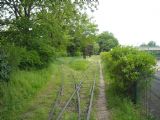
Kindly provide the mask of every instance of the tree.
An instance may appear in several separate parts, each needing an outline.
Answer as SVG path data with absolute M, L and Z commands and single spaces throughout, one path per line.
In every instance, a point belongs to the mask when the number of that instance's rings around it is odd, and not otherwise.
M 96 2 L 81 1 L 63 0 L 55 0 L 57 1 L 45 0 L 0 0 L 0 31 L 1 33 L 0 40 L 3 40 L 3 43 L 13 45 L 19 47 L 25 48 L 24 52 L 21 57 L 22 58 L 19 66 L 23 67 L 24 69 L 27 67 L 38 67 L 46 66 L 53 57 L 64 55 L 66 54 L 66 50 L 74 54 L 76 50 L 76 52 L 84 52 L 84 48 L 88 46 L 91 42 L 93 40 L 94 30 L 95 25 L 90 22 L 88 16 L 82 12 L 86 7 L 90 7 L 95 8 Z
M 94 50 L 94 54 L 97 55 L 98 55 L 99 51 L 100 47 L 99 49 L 99 44 L 95 42 L 93 46 Z
M 116 39 L 112 33 L 106 32 L 101 33 L 98 37 L 98 41 L 97 41 L 100 47 L 99 52 L 108 51 L 112 49 L 112 48 L 117 46 L 119 44 L 117 39 Z
M 146 47 L 148 46 L 144 43 L 143 43 L 139 46 L 142 47 Z
M 139 46 L 142 47 L 157 47 L 158 45 L 157 46 L 155 41 L 149 41 L 148 44 L 143 43 Z
M 92 23 L 86 14 L 82 14 L 84 15 L 79 15 L 79 21 L 74 23 L 70 28 L 69 26 L 70 30 L 70 35 L 72 36 L 71 39 L 70 43 L 68 47 L 68 52 L 73 52 L 72 53 L 72 56 L 73 55 L 77 52 L 81 52 L 82 53 L 84 58 L 86 58 L 87 55 L 89 55 L 89 53 L 87 53 L 88 50 L 88 52 L 90 51 L 96 39 L 96 32 L 98 31 L 97 26 L 96 24 Z M 91 53 L 92 53 L 94 52 L 89 52 Z M 70 54 L 71 54 L 71 53 L 68 53 Z
M 156 42 L 152 41 L 151 41 L 146 45 L 149 47 L 156 47 Z

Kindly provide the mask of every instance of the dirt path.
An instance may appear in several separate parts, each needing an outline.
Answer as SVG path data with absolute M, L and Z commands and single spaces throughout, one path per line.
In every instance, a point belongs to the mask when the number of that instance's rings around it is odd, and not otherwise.
M 102 72 L 102 67 L 100 63 L 100 78 L 99 89 L 99 93 L 97 103 L 97 120 L 109 120 L 109 113 L 106 107 L 106 103 L 105 90 L 105 85 Z

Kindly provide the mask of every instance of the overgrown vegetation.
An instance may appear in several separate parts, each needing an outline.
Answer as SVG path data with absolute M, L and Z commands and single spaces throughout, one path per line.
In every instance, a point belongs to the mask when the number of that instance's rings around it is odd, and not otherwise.
M 112 120 L 140 120 L 153 119 L 151 118 L 147 118 L 142 114 L 141 109 L 137 103 L 137 98 L 139 94 L 137 93 L 141 91 L 137 92 L 137 88 L 144 89 L 142 88 L 147 87 L 145 83 L 146 80 L 150 80 L 154 72 L 155 60 L 155 58 L 151 55 L 145 52 L 137 50 L 137 49 L 130 47 L 121 47 L 121 46 L 115 48 L 108 52 L 105 52 L 101 53 L 101 58 L 104 65 L 104 73 L 106 81 L 106 85 L 108 89 L 106 90 L 106 94 L 108 101 L 108 105 L 111 112 Z
M 18 114 L 20 114 L 26 106 L 27 105 L 29 100 L 33 98 L 42 87 L 50 80 L 51 80 L 51 77 L 56 70 L 57 69 L 58 69 L 57 65 L 53 64 L 49 66 L 49 67 L 42 70 L 34 71 L 36 70 L 26 71 L 17 71 L 12 73 L 11 76 L 11 80 L 8 82 L 2 82 L 0 85 L 0 119 L 3 120 L 12 120 L 16 118 Z
M 86 88 L 93 82 L 93 78 L 95 79 L 94 73 L 95 74 L 96 72 L 97 76 L 96 80 L 98 80 L 98 70 L 96 65 L 95 64 L 83 59 L 82 57 L 73 58 L 69 57 L 71 58 L 63 57 L 65 58 L 58 58 L 58 60 L 53 63 L 46 68 L 39 70 L 33 70 L 29 71 L 25 70 L 19 70 L 11 74 L 11 80 L 6 83 L 7 82 L 2 82 L 0 85 L 0 119 L 3 120 L 16 120 L 20 119 L 37 120 L 43 120 L 48 118 L 48 115 L 50 110 L 51 105 L 55 99 L 57 93 L 61 85 L 62 80 L 63 78 L 64 86 L 64 90 L 63 94 L 64 94 L 62 101 L 66 102 L 75 88 L 74 84 L 75 82 L 79 83 L 79 80 L 85 79 L 86 85 L 84 82 L 84 87 Z M 65 120 L 70 120 L 73 116 L 71 115 L 75 115 L 75 118 L 77 118 L 77 113 L 72 111 L 73 112 L 66 111 L 65 115 L 64 113 Z M 81 102 L 81 108 L 85 108 L 88 101 L 88 99 L 83 99 Z M 86 92 L 85 94 L 89 95 L 89 91 L 90 87 L 89 86 L 87 91 L 82 89 L 82 91 Z M 83 73 L 86 72 L 87 78 L 84 78 L 84 77 Z M 95 118 L 94 113 L 95 112 L 93 109 L 92 117 Z M 79 64 L 79 66 L 76 65 Z
M 100 34 L 99 33 L 97 40 L 98 45 L 99 43 L 99 52 L 105 52 L 106 50 L 106 52 L 111 50 L 113 48 L 117 46 L 118 46 L 119 43 L 118 42 L 117 38 L 115 38 L 115 37 L 112 33 L 108 32 L 104 32 Z
M 10 75 L 13 71 L 17 70 L 17 68 L 20 62 L 20 57 L 22 53 L 23 50 L 25 50 L 19 47 L 17 47 L 17 48 L 13 46 L 8 45 L 6 46 L 0 46 L 0 71 L 1 69 L 0 74 L 0 81 L 1 83 L 3 79 L 3 81 L 8 81 L 10 79 Z
M 85 58 L 87 54 L 91 55 L 93 50 L 93 48 L 88 46 L 93 46 L 95 39 L 97 29 L 97 25 L 92 22 L 85 12 L 80 12 L 87 8 L 96 9 L 97 2 L 77 1 L 67 0 L 59 1 L 31 0 L 27 1 L 21 0 L 0 0 L 0 51 L 0 55 L 2 60 L 0 62 L 0 66 L 3 67 L 1 72 L 0 79 L 4 81 L 8 81 L 10 77 L 10 73 L 15 70 L 13 70 L 12 66 L 16 66 L 18 68 L 22 70 L 41 69 L 47 67 L 51 61 L 55 60 L 56 57 L 69 55 L 72 56 L 81 55 L 83 54 Z M 14 63 L 9 60 L 12 56 L 12 61 L 14 58 Z M 86 50 L 87 48 L 92 48 L 88 50 Z M 13 53 L 12 50 L 17 51 Z
M 130 97 L 133 102 L 136 103 L 137 101 L 137 86 L 138 88 L 142 88 L 146 87 L 145 85 L 145 81 L 147 81 L 151 79 L 153 74 L 154 74 L 154 67 L 156 63 L 156 62 L 155 58 L 151 55 L 145 52 L 137 50 L 137 49 L 130 47 L 117 47 L 107 53 L 102 53 L 101 55 L 103 60 L 105 64 L 105 66 L 108 70 L 110 75 L 113 80 L 114 88 L 117 93 Z
M 107 87 L 106 92 L 107 102 L 107 106 L 110 112 L 111 120 L 156 120 L 151 116 L 146 116 L 144 111 L 142 107 L 141 109 L 141 105 L 137 104 L 134 104 L 131 100 L 131 99 L 126 96 L 121 96 L 123 95 L 119 94 L 116 92 L 114 87 L 115 87 L 113 83 L 113 79 L 108 76 L 110 76 L 107 68 L 104 67 L 103 70 L 104 70 L 104 74 L 105 82 Z

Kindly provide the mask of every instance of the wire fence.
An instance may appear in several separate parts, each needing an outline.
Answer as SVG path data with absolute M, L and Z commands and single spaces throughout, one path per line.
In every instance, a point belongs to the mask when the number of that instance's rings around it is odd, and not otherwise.
M 146 114 L 148 118 L 152 116 L 154 118 L 157 120 L 160 120 L 160 91 L 159 93 L 160 89 L 160 71 L 158 71 L 153 77 L 153 79 L 151 83 L 147 81 L 146 82 L 146 83 L 148 87 L 146 88 L 145 89 L 142 94 L 142 98 L 141 101 L 144 108 L 144 114 Z

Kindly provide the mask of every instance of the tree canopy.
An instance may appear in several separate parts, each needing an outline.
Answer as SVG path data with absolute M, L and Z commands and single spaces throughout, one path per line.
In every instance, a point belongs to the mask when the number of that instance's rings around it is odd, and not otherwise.
M 156 42 L 152 41 L 151 40 L 148 44 L 149 47 L 156 47 Z
M 140 45 L 140 47 L 157 47 L 158 46 L 155 41 L 149 41 L 148 44 L 143 43 L 143 44 Z
M 100 47 L 100 48 L 99 52 L 108 51 L 112 49 L 112 48 L 117 46 L 119 44 L 117 39 L 116 39 L 112 33 L 108 32 L 105 32 L 101 33 L 98 37 L 98 43 Z
M 10 60 L 11 57 L 15 56 L 17 63 L 16 65 L 21 69 L 42 68 L 48 65 L 49 62 L 59 56 L 74 55 L 79 55 L 83 54 L 85 58 L 85 56 L 92 53 L 93 50 L 92 47 L 94 45 L 96 36 L 97 29 L 97 25 L 93 23 L 84 10 L 88 8 L 92 10 L 96 9 L 97 1 L 89 1 L 91 2 L 80 0 L 81 1 L 74 0 L 76 1 L 68 0 L 56 0 L 54 1 L 48 0 L 0 0 L 0 49 L 4 52 L 0 52 L 1 55 L 7 57 L 3 57 L 6 62 L 8 60 L 7 64 L 7 69 L 11 69 L 10 65 L 13 64 Z M 11 47 L 14 50 L 10 51 Z M 2 72 L 7 74 L 8 72 Z

